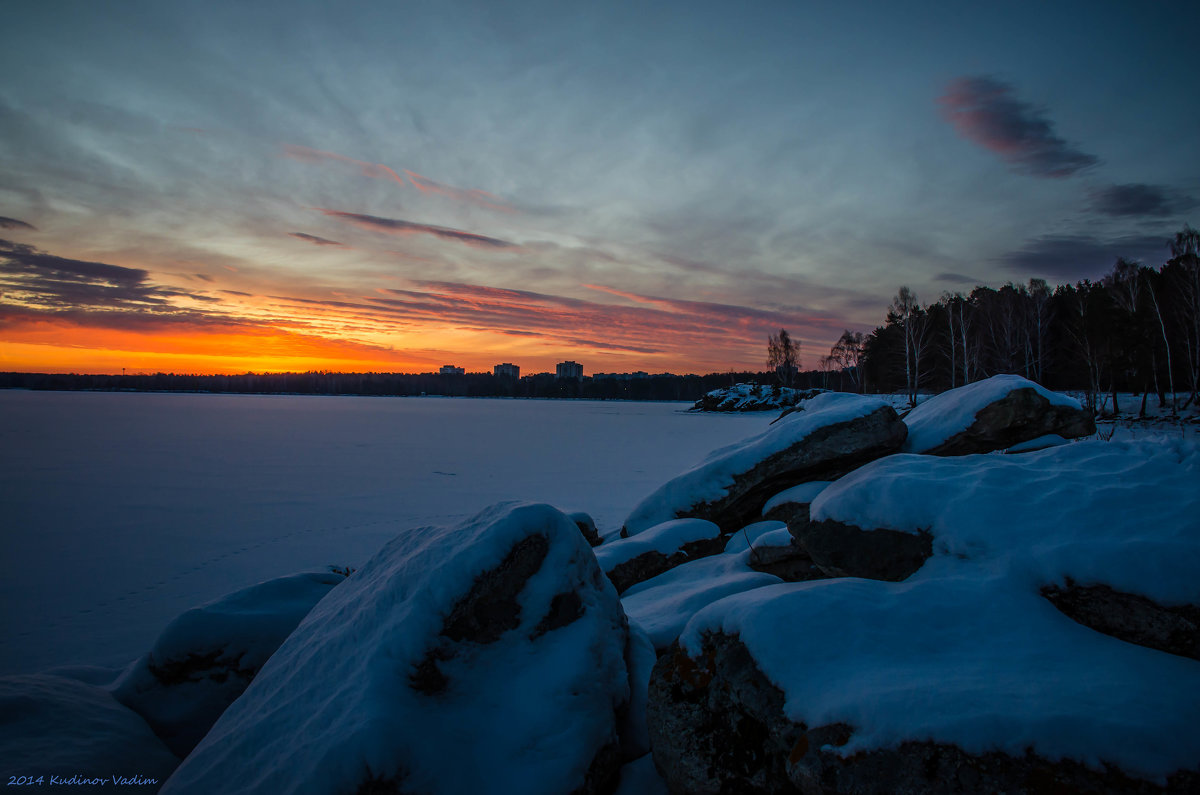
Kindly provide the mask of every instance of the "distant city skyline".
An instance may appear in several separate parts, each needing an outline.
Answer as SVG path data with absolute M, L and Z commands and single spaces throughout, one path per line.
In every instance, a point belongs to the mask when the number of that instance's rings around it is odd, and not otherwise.
M 767 335 L 784 328 L 802 342 L 801 367 L 812 368 L 845 329 L 868 332 L 880 323 L 900 284 L 927 304 L 944 292 L 1042 277 L 1055 284 L 1103 276 L 1119 255 L 1160 265 L 1174 231 L 1200 223 L 1200 104 L 1193 101 L 1198 3 L 1173 0 L 1150 4 L 1022 1 L 987 7 L 953 2 L 560 4 L 547 2 L 396 4 L 150 2 L 74 3 L 46 0 L 7 8 L 0 36 L 0 170 L 0 370 L 61 372 L 434 371 L 447 362 L 480 372 L 509 359 L 537 372 L 574 358 L 601 372 L 714 372 L 764 369 Z

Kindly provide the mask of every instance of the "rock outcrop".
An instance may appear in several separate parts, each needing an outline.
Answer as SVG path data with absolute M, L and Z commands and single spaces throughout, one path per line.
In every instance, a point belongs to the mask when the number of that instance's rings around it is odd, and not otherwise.
M 809 481 L 832 480 L 863 464 L 900 449 L 908 430 L 892 408 L 878 399 L 840 393 L 824 393 L 807 402 L 803 411 L 795 412 L 757 436 L 714 452 L 700 465 L 670 481 L 640 503 L 624 523 L 623 533 L 632 536 L 669 519 L 691 517 L 712 520 L 727 535 L 759 519 L 766 500 L 783 490 Z
M 548 505 L 510 504 L 491 508 L 458 527 L 401 534 L 315 607 L 167 783 L 164 793 L 459 792 L 600 793 L 615 787 L 622 758 L 619 728 L 630 710 L 630 676 L 626 661 L 629 630 L 620 603 L 575 523 Z
M 1072 398 L 1050 391 L 1031 381 L 1016 375 L 999 375 L 933 396 L 914 408 L 904 419 L 910 431 L 902 451 L 945 456 L 955 456 L 1003 449 L 1051 435 L 1067 438 L 1083 437 L 1095 433 L 1095 423 L 1091 413 Z
M 680 519 L 665 522 L 633 537 L 614 540 L 594 550 L 599 563 L 618 593 L 623 593 L 631 587 L 661 574 L 686 562 L 721 552 L 725 545 L 720 529 L 715 523 L 699 519 Z
M 180 614 L 160 635 L 149 653 L 131 665 L 118 680 L 112 693 L 121 702 L 142 716 L 175 754 L 185 757 L 230 704 L 240 696 L 266 661 L 330 589 L 345 580 L 345 574 L 325 571 L 301 573 L 261 583 Z
M 694 404 L 691 411 L 726 412 L 741 412 L 778 410 L 796 405 L 826 391 L 821 389 L 811 389 L 803 390 L 773 385 L 742 383 L 731 387 L 710 391 Z
M 712 602 L 695 613 L 651 674 L 648 714 L 656 764 L 674 792 L 916 793 L 921 792 L 1194 792 L 1200 785 L 1200 705 L 1179 695 L 1200 689 L 1197 637 L 1200 597 L 1194 570 L 1200 537 L 1180 529 L 1195 526 L 1200 451 L 1194 445 L 1154 443 L 1078 443 L 1015 456 L 940 457 L 898 454 L 875 462 L 828 486 L 815 500 L 801 539 L 830 579 L 754 588 Z
M 1085 626 L 1124 641 L 1193 659 L 1200 660 L 1200 605 L 1164 605 L 1140 595 L 1118 591 L 1106 585 L 1082 585 L 1068 578 L 1065 586 L 1055 585 L 1043 586 L 1041 593 L 1066 615 Z

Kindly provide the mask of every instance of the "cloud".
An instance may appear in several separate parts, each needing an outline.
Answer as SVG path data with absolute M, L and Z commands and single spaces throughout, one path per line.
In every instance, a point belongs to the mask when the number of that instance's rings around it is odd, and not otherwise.
M 1105 215 L 1119 217 L 1164 217 L 1185 211 L 1197 205 L 1196 200 L 1171 189 L 1147 184 L 1133 183 L 1134 184 L 1112 185 L 1093 192 L 1091 208 L 1095 211 Z
M 33 231 L 38 231 L 36 227 L 26 222 L 16 219 L 0 216 L 0 228 L 9 229 L 21 229 Z
M 515 248 L 515 244 L 495 238 L 455 229 L 375 216 L 337 211 L 321 208 L 316 208 L 325 215 L 349 222 L 359 227 L 391 234 L 403 235 L 416 234 L 427 234 L 481 248 Z
M 61 310 L 85 308 L 132 310 L 171 311 L 173 299 L 182 297 L 212 301 L 210 297 L 155 285 L 149 282 L 149 273 L 145 270 L 95 262 L 58 257 L 41 251 L 31 246 L 0 240 L 0 262 L 4 266 L 0 273 L 0 287 L 7 301 L 24 305 Z
M 340 242 L 309 234 L 297 232 L 291 232 L 290 236 L 300 239 L 319 246 L 336 246 L 341 247 L 345 245 Z
M 515 212 L 515 209 L 493 195 L 482 190 L 461 188 L 437 182 L 420 174 L 406 169 L 404 173 L 408 178 L 408 183 L 393 169 L 385 165 L 359 160 L 335 153 L 286 143 L 283 148 L 286 156 L 304 162 L 315 163 L 323 160 L 350 164 L 357 168 L 364 177 L 387 179 L 402 185 L 410 184 L 424 194 L 436 194 L 506 213 Z
M 1021 171 L 1038 177 L 1059 178 L 1068 177 L 1099 163 L 1099 159 L 1076 148 L 1057 135 L 1052 124 L 1040 110 L 1014 96 L 1012 86 L 989 77 L 964 77 L 951 83 L 939 101 L 947 118 L 963 136 L 992 151 Z
M 969 284 L 967 283 L 979 284 L 983 281 L 963 274 L 949 272 L 945 272 L 934 275 L 933 279 L 936 281 L 958 284 Z
M 1072 281 L 1086 278 L 1095 279 L 1110 271 L 1118 256 L 1150 263 L 1161 263 L 1167 259 L 1166 237 L 1140 236 L 1109 240 L 1080 236 L 1064 236 L 1041 236 L 1032 240 L 1019 250 L 1000 257 L 1000 261 L 1005 268 L 1024 277 L 1035 276 Z
M 515 212 L 514 208 L 501 202 L 493 195 L 479 189 L 464 189 L 442 184 L 409 170 L 404 171 L 413 185 L 423 193 L 430 193 L 442 195 L 461 201 L 475 204 L 503 212 Z
M 284 148 L 285 155 L 291 158 L 311 163 L 319 162 L 325 160 L 348 163 L 357 167 L 362 175 L 371 178 L 389 179 L 402 185 L 406 184 L 404 179 L 392 169 L 384 165 L 358 160 L 334 153 L 301 146 L 286 144 Z

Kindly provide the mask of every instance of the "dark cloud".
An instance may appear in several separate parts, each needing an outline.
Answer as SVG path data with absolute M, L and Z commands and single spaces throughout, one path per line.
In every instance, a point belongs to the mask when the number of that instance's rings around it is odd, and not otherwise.
M 1166 237 L 1142 236 L 1108 240 L 1079 236 L 1045 236 L 1030 241 L 1021 249 L 1001 257 L 1000 261 L 1005 269 L 1024 277 L 1043 277 L 1059 281 L 1073 281 L 1086 278 L 1095 280 L 1110 271 L 1118 256 L 1154 264 L 1164 262 L 1167 258 Z
M 962 274 L 950 272 L 945 272 L 934 275 L 933 279 L 936 281 L 958 284 L 979 284 L 982 280 Z
M 83 307 L 117 309 L 171 309 L 171 299 L 184 296 L 201 300 L 213 299 L 151 284 L 148 271 L 103 263 L 62 258 L 38 250 L 30 246 L 0 239 L 0 290 L 4 291 L 6 299 L 28 305 L 62 310 Z
M 33 231 L 37 231 L 36 227 L 26 222 L 16 219 L 0 216 L 0 228 L 9 229 L 21 229 Z
M 945 114 L 961 135 L 992 151 L 1021 171 L 1040 177 L 1060 178 L 1070 176 L 1099 163 L 1099 159 L 1078 149 L 1057 135 L 1052 124 L 1039 109 L 1016 98 L 1010 85 L 989 77 L 966 77 L 952 82 L 940 100 Z
M 482 248 L 515 248 L 515 244 L 502 240 L 456 229 L 367 215 L 317 208 L 325 215 L 343 220 L 361 227 L 391 234 L 405 235 L 410 234 L 428 234 Z
M 191 275 L 197 279 L 207 282 L 211 283 L 215 281 L 213 277 L 209 275 L 201 273 L 195 273 Z
M 1104 215 L 1123 217 L 1161 217 L 1174 215 L 1196 206 L 1196 200 L 1171 189 L 1147 184 L 1133 183 L 1135 184 L 1113 185 L 1094 191 L 1092 195 L 1092 209 Z
M 340 242 L 317 236 L 305 233 L 295 232 L 291 232 L 290 236 L 300 239 L 319 246 L 344 246 Z

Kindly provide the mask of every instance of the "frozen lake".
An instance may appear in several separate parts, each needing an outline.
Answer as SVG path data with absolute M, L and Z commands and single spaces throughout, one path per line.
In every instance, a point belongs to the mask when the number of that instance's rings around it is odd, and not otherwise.
M 255 582 L 329 564 L 358 566 L 394 534 L 422 526 L 455 522 L 496 501 L 515 499 L 547 502 L 566 511 L 587 510 L 604 533 L 614 531 L 640 498 L 714 449 L 764 429 L 776 412 L 750 415 L 687 414 L 687 404 L 608 402 L 0 391 L 0 617 L 0 674 L 31 672 L 66 664 L 122 665 L 145 652 L 165 624 L 185 609 Z

